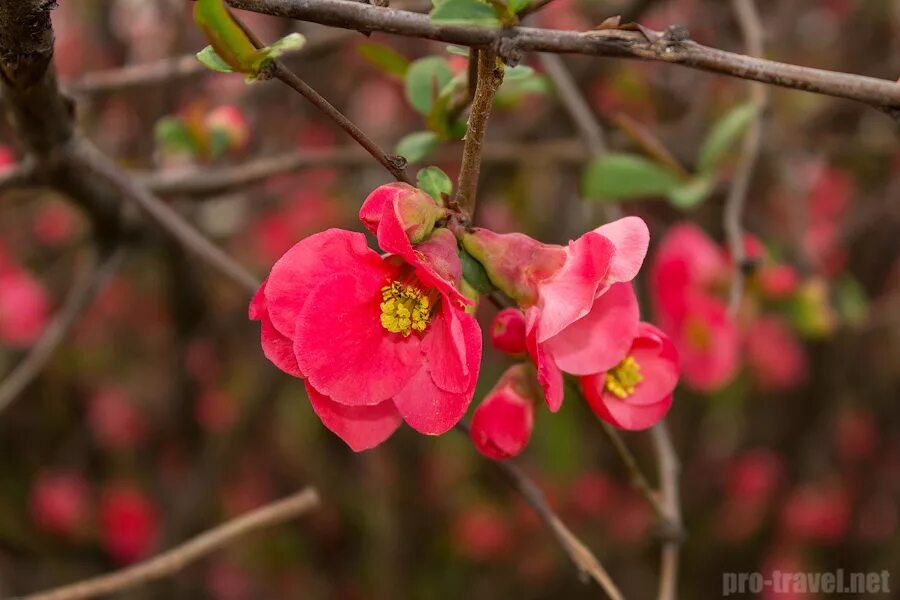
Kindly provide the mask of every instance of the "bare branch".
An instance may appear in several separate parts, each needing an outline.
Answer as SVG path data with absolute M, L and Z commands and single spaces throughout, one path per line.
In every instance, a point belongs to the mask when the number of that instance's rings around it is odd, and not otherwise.
M 532 508 L 548 528 L 553 536 L 582 575 L 590 578 L 600 585 L 611 600 L 623 600 L 622 594 L 600 562 L 587 547 L 565 525 L 549 505 L 544 495 L 537 485 L 512 461 L 495 461 L 490 462 L 503 473 L 514 488 Z M 461 420 L 455 428 L 468 438 L 470 434 L 469 424 Z
M 763 114 L 768 102 L 768 91 L 761 83 L 749 83 L 751 100 L 757 108 L 757 113 L 744 137 L 741 157 L 726 201 L 724 215 L 724 227 L 728 241 L 733 263 L 729 301 L 729 311 L 733 316 L 739 309 L 743 294 L 746 256 L 742 220 L 751 178 L 761 150 L 763 131 Z M 762 56 L 764 32 L 759 14 L 753 0 L 732 0 L 732 6 L 739 22 L 747 52 L 751 56 Z
M 682 526 L 681 511 L 678 488 L 678 483 L 680 467 L 665 421 L 661 421 L 651 429 L 651 433 L 659 468 L 660 487 L 663 505 L 670 521 L 680 530 Z M 663 542 L 661 561 L 659 591 L 659 600 L 676 600 L 677 595 L 679 560 L 681 539 L 674 536 Z
M 30 383 L 41 371 L 65 339 L 72 328 L 117 268 L 124 253 L 122 249 L 111 252 L 103 261 L 93 256 L 80 270 L 60 310 L 47 326 L 42 335 L 26 356 L 9 374 L 0 384 L 0 413 L 7 409 Z
M 320 505 L 320 500 L 316 489 L 308 488 L 301 492 L 262 507 L 225 523 L 196 537 L 181 545 L 145 562 L 105 575 L 55 589 L 22 597 L 20 600 L 82 600 L 124 591 L 175 574 L 186 566 L 251 532 L 302 516 Z
M 343 0 L 228 0 L 232 7 L 278 16 L 313 22 L 334 27 L 370 32 L 381 32 L 428 39 L 466 46 L 497 49 L 501 56 L 512 51 L 529 52 L 571 53 L 641 59 L 678 64 L 688 67 L 789 88 L 855 100 L 883 110 L 900 114 L 900 87 L 894 81 L 798 66 L 742 55 L 708 47 L 684 38 L 684 30 L 674 28 L 651 41 L 643 32 L 613 29 L 583 32 L 541 29 L 525 27 L 493 29 L 483 27 L 433 24 L 426 15 Z
M 259 287 L 261 281 L 208 239 L 168 205 L 122 171 L 108 158 L 86 141 L 81 141 L 68 158 L 75 165 L 80 166 L 83 171 L 106 183 L 123 198 L 136 204 L 165 230 L 191 251 L 251 294 Z
M 543 54 L 539 57 L 540 63 L 551 80 L 562 103 L 571 117 L 581 137 L 594 157 L 608 151 L 603 131 L 592 110 L 579 89 L 577 84 L 560 56 L 549 54 Z
M 477 200 L 477 194 L 484 141 L 487 125 L 492 109 L 494 97 L 503 80 L 503 66 L 498 61 L 494 51 L 482 49 L 472 53 L 470 60 L 477 60 L 477 69 L 476 86 L 469 116 L 458 183 L 456 200 L 462 212 L 469 217 L 473 215 Z

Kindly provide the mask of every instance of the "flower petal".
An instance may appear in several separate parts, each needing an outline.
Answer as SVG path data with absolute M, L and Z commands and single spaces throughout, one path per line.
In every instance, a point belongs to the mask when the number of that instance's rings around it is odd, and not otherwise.
M 478 368 L 480 364 L 482 341 L 481 330 L 476 319 L 464 311 L 453 308 L 446 299 L 442 304 L 440 313 L 435 316 L 422 342 L 422 350 L 430 367 L 432 379 L 437 386 L 446 391 L 460 393 L 470 388 L 472 379 L 477 377 Z
M 644 406 L 658 403 L 667 396 L 671 395 L 678 382 L 679 374 L 679 363 L 677 351 L 668 337 L 650 323 L 641 323 L 637 336 L 629 353 L 635 360 L 639 366 L 643 380 L 635 385 L 634 393 L 627 398 L 628 404 Z
M 673 397 L 671 393 L 657 403 L 636 405 L 620 399 L 608 392 L 597 392 L 598 385 L 602 387 L 605 377 L 605 373 L 590 377 L 599 381 L 594 382 L 585 377 L 582 381 L 585 396 L 591 408 L 599 418 L 619 428 L 627 430 L 642 430 L 651 427 L 664 417 L 672 405 Z
M 372 406 L 348 406 L 340 404 L 321 394 L 307 383 L 306 388 L 312 407 L 325 426 L 337 435 L 353 449 L 357 452 L 377 446 L 391 436 L 403 421 L 392 402 L 388 401 Z
M 313 387 L 336 402 L 350 406 L 375 405 L 391 398 L 404 387 L 423 362 L 419 339 L 416 335 L 404 336 L 386 331 L 380 323 L 381 288 L 385 282 L 380 269 L 370 269 L 359 263 L 355 271 L 335 274 L 321 283 L 309 294 L 298 318 L 294 341 L 294 349 L 300 369 Z
M 587 375 L 607 370 L 617 364 L 625 357 L 638 331 L 639 315 L 639 306 L 636 296 L 630 283 L 619 283 L 612 286 L 594 301 L 594 305 L 588 315 L 576 321 L 544 344 L 561 370 L 576 375 Z
M 544 392 L 545 400 L 551 412 L 557 412 L 561 406 L 564 397 L 563 380 L 563 375 L 544 345 L 537 343 L 535 328 L 536 314 L 539 309 L 533 308 L 527 311 L 526 316 L 529 333 L 526 341 L 528 353 L 536 367 L 539 384 Z
M 542 343 L 556 335 L 573 322 L 583 317 L 590 311 L 597 293 L 606 278 L 611 261 L 615 253 L 615 247 L 606 237 L 589 231 L 577 240 L 571 242 L 566 250 L 567 256 L 565 264 L 555 275 L 540 286 L 539 290 L 541 310 L 537 322 L 537 341 Z
M 395 406 L 407 424 L 422 434 L 431 435 L 441 435 L 453 427 L 466 413 L 474 391 L 474 377 L 470 389 L 460 393 L 449 392 L 441 389 L 434 382 L 428 366 L 423 364 L 417 373 L 410 379 L 405 388 L 393 397 Z
M 608 273 L 608 283 L 631 281 L 637 274 L 646 256 L 649 244 L 649 231 L 645 222 L 639 217 L 629 216 L 617 220 L 594 229 L 594 233 L 602 235 L 612 242 L 616 250 Z
M 266 280 L 261 285 L 251 302 L 249 309 L 249 317 L 253 320 L 259 320 L 261 324 L 261 343 L 264 354 L 271 362 L 286 373 L 299 378 L 303 378 L 296 361 L 293 349 L 293 341 L 280 333 L 273 325 L 267 309 L 267 301 L 265 297 Z
M 306 238 L 297 243 L 276 262 L 266 282 L 264 292 L 272 323 L 281 334 L 289 338 L 293 336 L 298 318 L 308 296 L 322 280 L 336 273 L 364 268 L 370 270 L 380 270 L 382 279 L 387 279 L 393 271 L 372 249 L 368 248 L 364 234 L 337 229 L 330 229 Z

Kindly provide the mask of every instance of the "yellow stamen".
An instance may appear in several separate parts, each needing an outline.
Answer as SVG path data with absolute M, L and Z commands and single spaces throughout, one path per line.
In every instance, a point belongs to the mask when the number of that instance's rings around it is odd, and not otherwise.
M 640 366 L 632 356 L 628 356 L 617 365 L 607 372 L 605 380 L 605 386 L 608 391 L 620 399 L 624 399 L 634 393 L 636 385 L 643 381 L 643 377 L 641 373 Z
M 381 289 L 382 296 L 380 321 L 383 327 L 391 333 L 401 333 L 404 337 L 409 336 L 413 330 L 423 333 L 430 321 L 435 299 L 424 293 L 416 287 L 395 281 Z

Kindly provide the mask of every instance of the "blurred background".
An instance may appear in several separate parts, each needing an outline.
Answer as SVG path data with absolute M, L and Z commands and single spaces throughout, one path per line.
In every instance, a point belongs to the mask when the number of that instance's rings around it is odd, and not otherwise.
M 30 592 L 93 575 L 139 560 L 231 517 L 313 483 L 320 489 L 324 505 L 306 518 L 253 535 L 165 580 L 123 595 L 128 598 L 337 598 L 596 598 L 601 591 L 584 583 L 528 507 L 460 433 L 425 439 L 405 427 L 378 449 L 355 455 L 313 415 L 301 384 L 264 360 L 244 294 L 150 226 L 43 372 L 0 417 L 0 596 Z M 737 318 L 708 326 L 713 346 L 678 340 L 695 376 L 686 372 L 668 419 L 683 468 L 680 485 L 686 530 L 679 587 L 683 598 L 719 597 L 723 571 L 893 570 L 900 588 L 900 149 L 895 126 L 884 114 L 848 101 L 771 88 L 761 153 L 746 204 L 749 285 Z M 241 76 L 207 72 L 186 58 L 206 45 L 181 0 L 85 0 L 63 2 L 53 15 L 58 76 L 77 101 L 79 121 L 91 140 L 141 177 L 152 171 L 182 174 L 289 154 L 315 157 L 306 165 L 233 190 L 168 194 L 173 206 L 260 276 L 298 239 L 331 226 L 360 230 L 355 214 L 369 190 L 389 180 L 383 169 L 299 97 L 276 83 L 245 84 Z M 654 290 L 670 259 L 687 264 L 705 252 L 720 256 L 705 293 L 725 303 L 730 269 L 722 225 L 723 205 L 739 154 L 739 144 L 705 168 L 698 157 L 712 132 L 748 98 L 745 82 L 668 65 L 619 60 L 564 57 L 614 151 L 660 159 L 648 150 L 648 135 L 668 151 L 667 167 L 683 184 L 702 183 L 702 193 L 634 198 L 623 206 L 651 226 L 651 250 L 639 281 L 645 320 L 656 321 Z M 522 231 L 545 241 L 564 242 L 603 222 L 604 197 L 626 191 L 597 189 L 597 168 L 538 61 L 526 56 L 527 67 L 505 83 L 488 131 L 477 223 L 501 231 Z M 461 148 L 450 118 L 430 124 L 407 90 L 412 62 L 427 57 L 439 79 L 466 72 L 466 58 L 444 44 L 342 31 L 244 13 L 240 15 L 264 41 L 298 30 L 308 36 L 307 50 L 287 60 L 295 71 L 386 148 L 400 147 L 416 168 L 435 163 L 455 179 Z M 557 415 L 539 409 L 533 439 L 518 462 L 541 486 L 565 522 L 591 547 L 630 599 L 656 595 L 659 545 L 654 515 L 630 481 L 588 407 L 570 397 Z M 62 302 L 91 242 L 88 222 L 73 204 L 44 190 L 0 194 L 0 374 L 20 362 Z M 900 76 L 900 4 L 891 0 L 796 0 L 761 4 L 769 58 L 893 80 Z M 742 52 L 741 33 L 727 2 L 695 0 L 556 0 L 528 21 L 551 28 L 588 29 L 615 13 L 655 29 L 683 23 L 700 43 Z M 512 360 L 487 346 L 476 402 Z M 622 433 L 652 481 L 656 476 L 648 434 Z M 0 127 L 0 170 L 16 165 L 18 145 L 5 122 Z M 124 65 L 149 65 L 160 76 L 127 81 L 103 76 Z M 483 302 L 480 319 L 485 328 L 496 309 Z M 674 232 L 690 241 L 664 243 Z

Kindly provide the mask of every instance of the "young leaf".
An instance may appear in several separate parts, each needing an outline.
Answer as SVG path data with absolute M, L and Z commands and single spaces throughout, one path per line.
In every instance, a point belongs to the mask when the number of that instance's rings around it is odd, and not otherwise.
M 218 72 L 229 73 L 234 72 L 234 69 L 222 59 L 211 45 L 209 45 L 195 55 L 201 63 L 211 70 Z
M 653 162 L 638 155 L 619 153 L 611 153 L 595 158 L 587 167 L 582 178 L 582 188 L 584 197 L 597 200 L 630 199 L 667 195 L 682 186 L 680 181 L 667 170 Z
M 510 11 L 517 14 L 526 8 L 531 4 L 531 0 L 508 0 L 507 5 Z
M 729 150 L 742 136 L 757 114 L 759 109 L 755 103 L 747 102 L 734 108 L 718 119 L 707 136 L 701 148 L 698 160 L 698 169 L 703 173 L 709 173 L 716 168 Z
M 417 178 L 417 187 L 429 194 L 437 203 L 443 205 L 443 195 L 445 194 L 449 196 L 452 192 L 453 186 L 452 182 L 448 175 L 438 167 L 434 166 L 429 166 L 418 171 Z
M 409 65 L 406 75 L 405 85 L 407 97 L 414 108 L 423 115 L 428 115 L 440 90 L 452 79 L 453 73 L 448 63 L 442 58 L 435 56 L 430 56 L 418 60 Z
M 264 54 L 257 50 L 242 28 L 233 18 L 221 0 L 198 0 L 194 6 L 194 19 L 196 24 L 206 36 L 218 57 L 234 71 L 240 72 L 245 74 L 256 73 L 257 64 Z
M 469 58 L 469 49 L 465 47 L 451 45 L 447 47 L 448 53 Z
M 438 136 L 434 132 L 428 131 L 418 131 L 410 134 L 402 138 L 396 146 L 395 153 L 405 157 L 409 163 L 412 163 L 420 161 L 429 155 L 436 148 L 438 141 Z
M 372 43 L 363 43 L 358 46 L 359 52 L 365 60 L 383 72 L 404 79 L 410 66 L 410 61 L 405 57 L 391 48 L 380 44 Z
M 436 4 L 429 15 L 432 22 L 440 24 L 471 25 L 496 28 L 500 26 L 500 22 L 496 15 L 494 8 L 480 0 L 443 0 Z
M 504 72 L 504 82 L 522 80 L 534 75 L 534 69 L 526 65 L 516 65 L 518 66 L 506 68 Z
M 302 34 L 296 33 L 292 33 L 263 48 L 268 60 L 273 60 L 287 53 L 299 50 L 305 45 L 306 39 Z
M 716 180 L 710 176 L 698 176 L 672 190 L 668 194 L 668 198 L 671 204 L 676 207 L 685 210 L 694 208 L 706 200 L 713 189 Z

